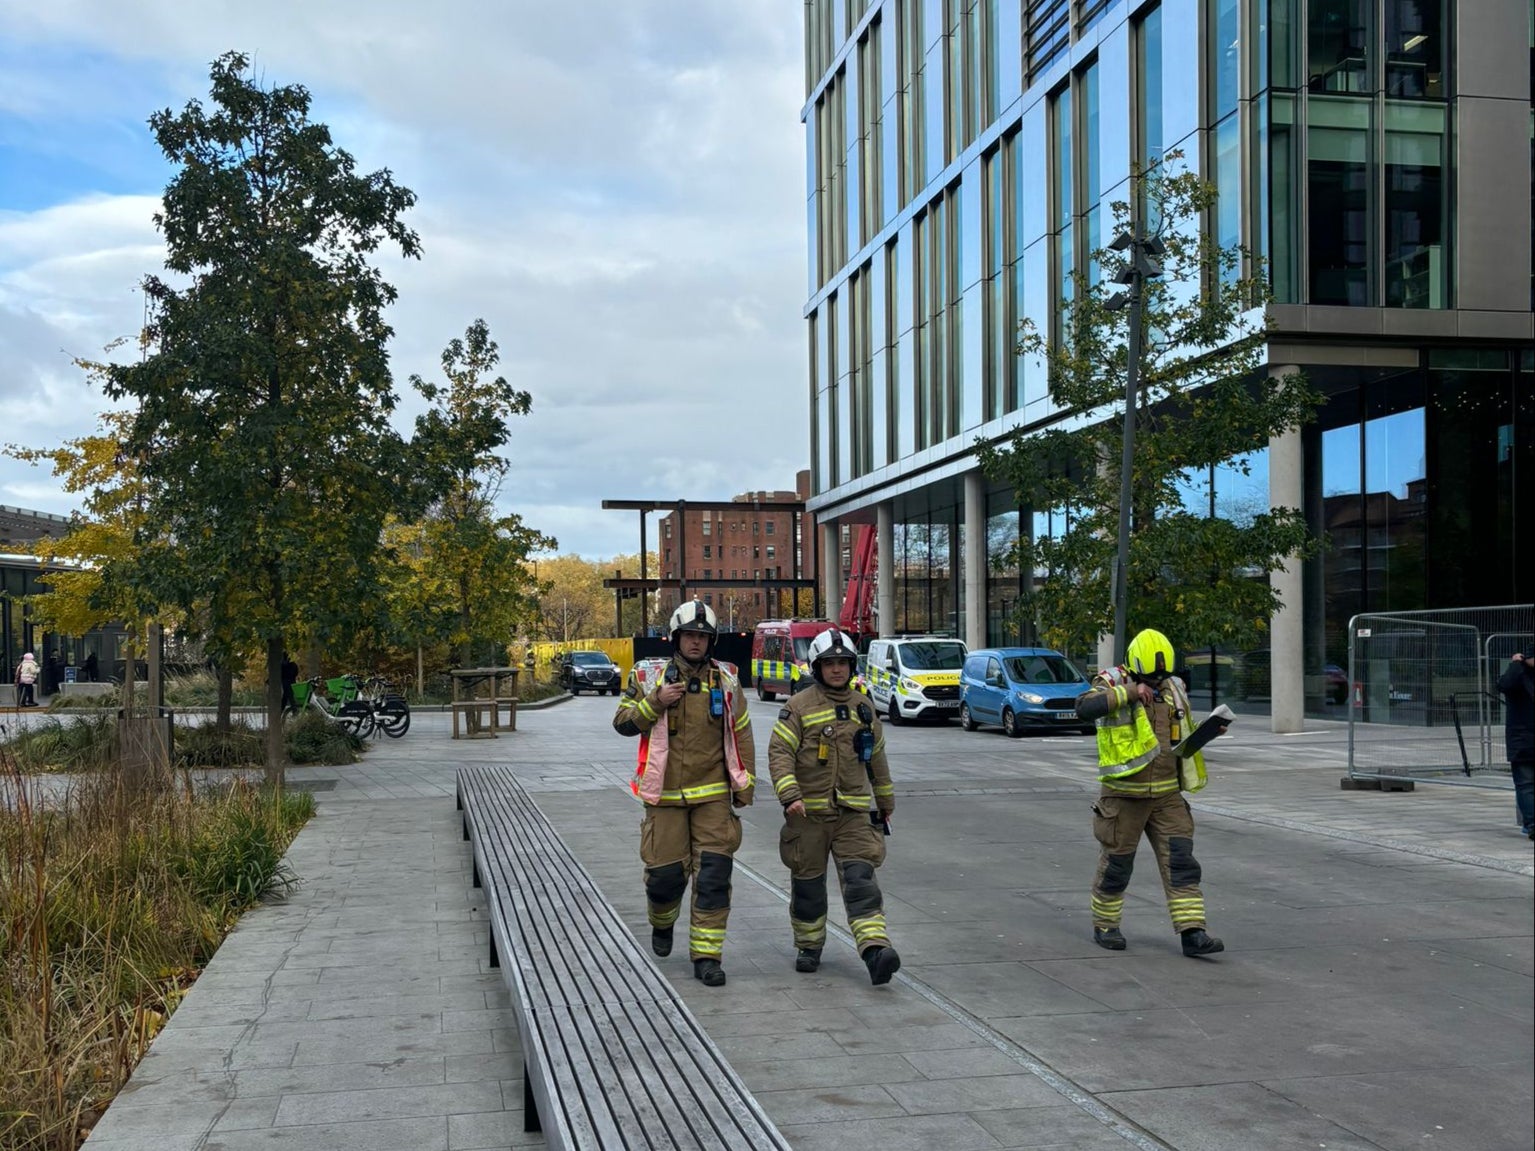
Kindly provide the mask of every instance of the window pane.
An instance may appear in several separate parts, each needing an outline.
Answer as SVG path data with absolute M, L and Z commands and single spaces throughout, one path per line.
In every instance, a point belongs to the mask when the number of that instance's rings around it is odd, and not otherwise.
M 1308 197 L 1313 210 L 1309 212 L 1310 303 L 1361 306 L 1369 304 L 1369 173 L 1367 132 L 1369 105 L 1358 101 L 1311 98 L 1311 126 L 1308 133 Z
M 1141 20 L 1137 41 L 1138 61 L 1138 85 L 1136 95 L 1138 149 L 1137 160 L 1142 170 L 1161 159 L 1165 146 L 1163 133 L 1162 100 L 1163 78 L 1161 9 L 1157 7 L 1150 10 Z
M 1219 119 L 1236 111 L 1239 97 L 1239 85 L 1241 49 L 1237 0 L 1212 0 L 1211 27 L 1212 42 L 1210 56 L 1210 65 L 1213 75 L 1211 94 L 1211 119 Z
M 1438 308 L 1446 306 L 1444 243 L 1446 232 L 1446 200 L 1443 177 L 1443 107 L 1434 105 L 1388 106 L 1384 165 L 1386 233 L 1384 292 L 1387 306 Z
M 1443 0 L 1385 0 L 1384 25 L 1385 69 L 1384 83 L 1387 96 L 1427 98 L 1438 98 L 1446 95 L 1444 80 Z
M 1356 93 L 1368 91 L 1368 21 L 1366 0 L 1310 0 L 1307 32 L 1308 58 L 1308 85 L 1313 92 Z

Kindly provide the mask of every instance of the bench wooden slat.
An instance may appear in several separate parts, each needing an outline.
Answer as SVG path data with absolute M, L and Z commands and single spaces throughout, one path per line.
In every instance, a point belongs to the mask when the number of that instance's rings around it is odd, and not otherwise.
M 606 907 L 599 894 L 585 886 L 573 872 L 564 877 L 532 873 L 529 858 L 502 860 L 502 870 L 510 881 L 510 899 L 518 911 L 518 926 L 528 946 L 526 961 L 538 968 L 548 1002 L 596 1002 L 653 997 L 654 989 L 648 986 L 660 978 L 653 965 L 635 953 L 633 937 L 625 928 L 621 939 L 615 936 L 613 928 L 622 924 L 601 914 Z M 546 857 L 544 861 L 567 867 L 580 866 L 567 854 L 557 860 Z M 586 953 L 568 947 L 573 932 L 578 932 Z M 543 978 L 554 970 L 565 973 L 558 979 Z
M 485 767 L 459 770 L 459 803 L 486 899 L 494 945 L 513 996 L 534 1105 L 550 1147 L 649 1149 L 680 1148 L 714 1151 L 760 1148 L 788 1151 L 789 1146 L 630 929 L 525 790 L 509 773 Z

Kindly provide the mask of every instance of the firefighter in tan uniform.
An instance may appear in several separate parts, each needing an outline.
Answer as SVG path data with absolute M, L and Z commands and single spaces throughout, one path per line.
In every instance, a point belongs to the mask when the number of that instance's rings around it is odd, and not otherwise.
M 730 907 L 733 858 L 743 839 L 737 808 L 752 803 L 755 751 L 745 695 L 731 669 L 710 657 L 718 626 L 712 610 L 697 600 L 681 605 L 671 617 L 672 659 L 648 693 L 632 683 L 622 695 L 612 724 L 621 735 L 640 736 L 638 767 L 631 788 L 644 804 L 640 846 L 654 954 L 669 956 L 683 894 L 692 878 L 689 948 L 695 976 L 711 988 L 727 982 L 721 962 Z
M 1150 841 L 1160 873 L 1174 930 L 1180 935 L 1183 953 L 1194 958 L 1224 951 L 1223 941 L 1207 934 L 1204 902 L 1199 883 L 1203 872 L 1192 851 L 1194 823 L 1182 790 L 1198 791 L 1207 781 L 1201 754 L 1181 759 L 1170 750 L 1191 731 L 1188 697 L 1182 680 L 1172 674 L 1174 649 L 1163 633 L 1147 628 L 1128 644 L 1126 666 L 1106 669 L 1092 679 L 1092 688 L 1075 701 L 1078 716 L 1096 721 L 1102 791 L 1093 806 L 1093 831 L 1101 847 L 1091 898 L 1095 942 L 1109 950 L 1123 950 L 1127 945 L 1120 928 L 1123 902 L 1142 834 Z
M 775 723 L 769 746 L 769 764 L 776 793 L 786 815 L 780 838 L 780 855 L 791 874 L 790 921 L 797 950 L 796 971 L 817 971 L 826 937 L 828 855 L 834 859 L 850 928 L 874 985 L 889 983 L 901 962 L 889 939 L 875 870 L 884 862 L 888 820 L 895 803 L 879 717 L 866 696 L 850 687 L 856 650 L 848 635 L 831 627 L 814 638 L 808 652 L 815 685 L 791 697 Z

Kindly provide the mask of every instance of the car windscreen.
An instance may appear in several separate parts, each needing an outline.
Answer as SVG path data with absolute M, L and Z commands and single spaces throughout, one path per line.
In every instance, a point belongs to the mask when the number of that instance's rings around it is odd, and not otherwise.
M 573 663 L 586 666 L 606 666 L 611 662 L 606 654 L 599 652 L 576 652 L 571 655 Z
M 967 655 L 964 645 L 956 641 L 930 641 L 918 643 L 906 643 L 899 645 L 901 664 L 907 671 L 941 670 L 957 670 L 961 668 Z
M 807 662 L 809 657 L 809 649 L 814 637 L 807 636 L 795 637 L 793 642 L 794 660 L 798 662 Z
M 1020 683 L 1042 685 L 1084 682 L 1087 677 L 1064 656 L 1051 654 L 1011 657 L 1005 662 L 1010 679 Z

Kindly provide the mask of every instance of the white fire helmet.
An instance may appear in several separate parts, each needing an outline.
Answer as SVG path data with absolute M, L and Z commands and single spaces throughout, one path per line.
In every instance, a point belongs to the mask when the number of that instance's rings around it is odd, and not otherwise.
M 709 637 L 711 649 L 718 630 L 716 617 L 713 611 L 699 599 L 681 604 L 670 617 L 669 629 L 673 643 L 677 644 L 681 632 L 692 631 L 704 633 Z
M 852 638 L 840 629 L 833 626 L 818 634 L 812 641 L 807 652 L 813 677 L 819 682 L 823 682 L 820 669 L 820 662 L 825 659 L 845 659 L 855 663 L 857 656 L 856 646 Z

